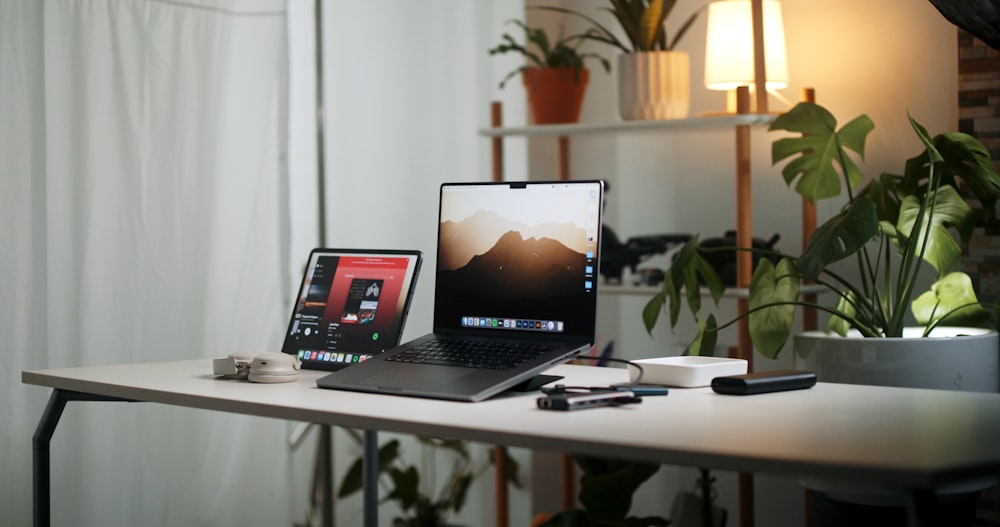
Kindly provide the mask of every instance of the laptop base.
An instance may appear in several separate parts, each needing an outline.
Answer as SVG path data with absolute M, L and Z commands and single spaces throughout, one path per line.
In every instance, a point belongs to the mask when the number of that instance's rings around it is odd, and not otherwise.
M 539 374 L 506 390 L 508 392 L 517 392 L 521 393 L 537 391 L 543 386 L 552 382 L 554 382 L 563 378 L 563 376 Z

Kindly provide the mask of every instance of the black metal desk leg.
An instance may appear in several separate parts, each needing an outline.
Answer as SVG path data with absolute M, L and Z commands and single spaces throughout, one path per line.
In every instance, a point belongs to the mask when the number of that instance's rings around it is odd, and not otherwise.
M 33 438 L 33 523 L 35 527 L 48 527 L 51 522 L 50 511 L 50 458 L 49 445 L 55 429 L 61 417 L 63 410 L 68 399 L 61 390 L 55 389 L 51 395 L 46 408 L 42 415 Z
M 80 401 L 128 401 L 124 399 L 83 393 L 68 390 L 54 389 L 46 408 L 42 415 L 33 437 L 33 526 L 38 527 L 49 527 L 51 520 L 50 442 L 67 402 L 75 400 Z
M 378 491 L 379 461 L 377 431 L 365 430 L 363 434 L 363 520 L 365 527 L 376 527 L 378 523 Z

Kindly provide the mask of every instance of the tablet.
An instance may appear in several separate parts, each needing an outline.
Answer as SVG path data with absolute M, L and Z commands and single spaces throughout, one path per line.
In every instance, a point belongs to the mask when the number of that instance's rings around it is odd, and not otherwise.
M 335 371 L 367 359 L 399 344 L 422 260 L 422 252 L 413 250 L 362 250 L 318 248 L 311 251 L 284 339 L 282 353 L 296 355 L 302 362 L 302 368 Z

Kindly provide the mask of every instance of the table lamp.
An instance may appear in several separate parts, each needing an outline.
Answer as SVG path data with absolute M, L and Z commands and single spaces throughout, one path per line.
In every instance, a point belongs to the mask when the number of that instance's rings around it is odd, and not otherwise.
M 720 0 L 710 4 L 708 10 L 705 74 L 705 84 L 708 89 L 728 91 L 727 113 L 735 113 L 735 89 L 740 86 L 754 86 L 754 56 L 752 12 L 750 0 Z M 788 86 L 788 73 L 786 49 L 780 1 L 776 0 L 763 0 L 764 57 L 766 69 L 766 90 L 770 93 Z

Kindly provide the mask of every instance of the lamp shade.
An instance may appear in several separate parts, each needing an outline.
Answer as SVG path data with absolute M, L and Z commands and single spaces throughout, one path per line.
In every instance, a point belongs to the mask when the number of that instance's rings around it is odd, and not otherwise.
M 750 0 L 722 0 L 710 4 L 708 12 L 705 73 L 705 84 L 708 89 L 719 90 L 733 90 L 740 86 L 754 85 L 754 63 L 753 30 L 751 4 Z M 766 90 L 787 88 L 789 81 L 786 50 L 780 2 L 776 0 L 763 0 L 763 22 L 766 77 Z

